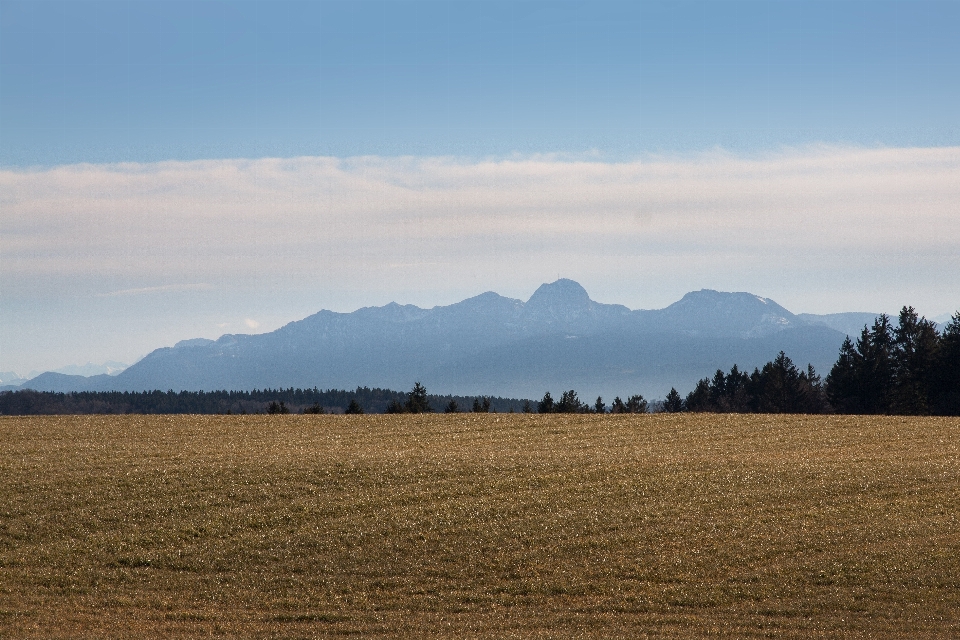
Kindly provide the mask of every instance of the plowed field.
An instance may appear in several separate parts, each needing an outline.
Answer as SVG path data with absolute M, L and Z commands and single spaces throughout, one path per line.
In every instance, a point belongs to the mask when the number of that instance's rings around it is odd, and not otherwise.
M 960 626 L 960 419 L 707 415 L 569 416 L 461 414 L 429 416 L 110 416 L 0 418 L 0 637 L 73 638 L 226 636 L 304 638 L 355 634 L 365 637 L 959 637 Z

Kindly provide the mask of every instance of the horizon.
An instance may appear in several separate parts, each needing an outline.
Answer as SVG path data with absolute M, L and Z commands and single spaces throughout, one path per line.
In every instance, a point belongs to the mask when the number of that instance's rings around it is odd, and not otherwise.
M 31 379 L 43 373 L 60 373 L 66 375 L 74 375 L 89 376 L 104 373 L 111 375 L 117 375 L 125 369 L 135 364 L 148 355 L 148 351 L 132 359 L 128 363 L 108 360 L 98 363 L 88 361 L 82 364 L 73 363 L 43 370 L 34 369 L 25 374 L 15 371 L 8 371 L 4 373 L 15 373 L 22 379 Z M 422 307 L 396 301 L 392 301 L 384 305 L 359 307 L 348 311 L 336 311 L 329 309 L 321 309 L 311 315 L 325 311 L 346 315 L 367 309 L 381 309 L 390 305 L 413 306 L 419 310 L 428 311 L 451 306 L 481 296 L 492 294 L 525 304 L 529 303 L 535 293 L 542 288 L 566 282 L 581 286 L 578 282 L 567 278 L 558 278 L 556 281 L 543 283 L 525 299 L 502 296 L 495 291 L 485 291 L 453 303 L 428 307 Z M 208 340 L 213 341 L 228 335 L 257 335 L 274 332 L 286 325 L 304 320 L 309 316 L 289 320 L 272 329 L 256 332 L 257 327 L 249 327 L 252 331 L 220 334 L 214 338 L 194 337 L 184 338 L 171 345 L 160 345 L 151 350 L 174 347 L 181 342 L 187 342 L 197 340 Z M 727 292 L 710 289 L 702 289 L 695 291 L 689 291 L 668 306 L 670 306 L 692 294 L 705 292 L 727 294 L 742 294 L 756 297 L 765 302 L 779 303 L 773 299 L 745 291 L 733 291 Z M 927 318 L 938 323 L 941 327 L 953 317 L 960 314 L 960 309 L 952 314 L 944 314 L 938 317 Z M 864 313 L 878 316 L 885 314 L 892 319 L 896 319 L 897 313 L 890 312 L 856 311 L 838 313 Z M 83 373 L 81 369 L 96 369 L 101 367 L 108 370 Z M 598 301 L 590 297 L 591 302 L 602 304 L 616 305 L 619 303 Z M 626 307 L 631 311 L 657 311 L 667 308 L 649 309 L 633 309 Z M 802 311 L 798 312 L 788 309 L 791 314 L 798 315 L 806 313 Z M 816 315 L 832 315 L 830 314 L 812 314 Z M 920 312 L 920 317 L 926 317 Z M 7 381 L 0 381 L 1 385 Z
M 396 302 L 430 309 L 490 291 L 516 299 L 561 275 L 581 283 L 597 301 L 640 309 L 660 309 L 695 290 L 741 291 L 771 299 L 794 313 L 896 312 L 907 304 L 929 318 L 944 318 L 960 306 L 960 244 L 960 128 L 955 107 L 960 101 L 960 45 L 952 28 L 960 18 L 960 3 L 945 1 L 870 3 L 596 2 L 491 3 L 357 2 L 0 2 L 0 371 L 46 371 L 91 362 L 124 362 L 184 339 L 271 330 L 324 309 L 344 312 Z

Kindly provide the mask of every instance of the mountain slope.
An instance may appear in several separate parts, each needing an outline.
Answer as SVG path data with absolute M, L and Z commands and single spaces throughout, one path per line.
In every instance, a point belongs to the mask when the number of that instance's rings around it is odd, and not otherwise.
M 209 390 L 284 387 L 352 388 L 362 386 L 408 389 L 418 379 L 435 393 L 522 395 L 537 397 L 548 389 L 576 388 L 583 397 L 640 392 L 652 397 L 662 396 L 672 385 L 683 391 L 717 368 L 760 366 L 784 349 L 802 367 L 810 362 L 823 372 L 835 359 L 843 334 L 825 326 L 809 324 L 771 300 L 746 293 L 726 293 L 708 290 L 690 293 L 665 309 L 631 311 L 625 306 L 593 302 L 583 287 L 568 279 L 542 285 L 526 302 L 488 292 L 452 305 L 427 309 L 394 303 L 345 313 L 322 311 L 263 335 L 227 334 L 215 341 L 198 339 L 181 341 L 175 347 L 158 349 L 116 376 L 105 376 L 83 383 L 86 388 L 126 390 L 167 389 Z

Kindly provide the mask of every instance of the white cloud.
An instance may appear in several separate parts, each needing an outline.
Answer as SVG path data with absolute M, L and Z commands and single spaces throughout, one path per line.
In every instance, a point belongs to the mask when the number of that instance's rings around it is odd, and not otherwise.
M 66 166 L 40 170 L 0 170 L 0 276 L 6 296 L 34 288 L 108 290 L 115 296 L 206 285 L 224 291 L 240 288 L 263 297 L 285 290 L 352 291 L 354 297 L 339 297 L 348 308 L 408 295 L 407 302 L 440 303 L 489 289 L 525 298 L 538 283 L 562 275 L 580 280 L 599 299 L 649 307 L 667 304 L 688 289 L 706 287 L 752 291 L 805 311 L 880 309 L 907 302 L 920 306 L 943 298 L 946 312 L 960 297 L 960 148 L 886 149 L 813 147 L 748 158 L 719 152 L 683 157 L 650 157 L 628 163 L 536 156 L 502 159 L 327 157 Z M 157 281 L 213 284 L 150 286 Z
M 255 320 L 248 318 L 244 320 L 244 322 L 245 326 L 251 329 L 257 329 L 260 325 L 260 323 Z
M 154 293 L 169 293 L 187 291 L 202 291 L 211 290 L 213 287 L 207 284 L 201 283 L 195 283 L 193 284 L 175 284 L 136 288 L 119 290 L 98 294 L 98 297 L 110 297 L 119 296 L 138 295 Z

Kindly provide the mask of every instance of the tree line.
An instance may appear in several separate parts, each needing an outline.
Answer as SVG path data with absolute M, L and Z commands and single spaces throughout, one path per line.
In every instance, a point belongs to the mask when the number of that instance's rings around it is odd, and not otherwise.
M 896 326 L 886 314 L 878 316 L 872 326 L 865 326 L 855 342 L 848 336 L 841 345 L 838 359 L 823 382 L 811 365 L 803 372 L 782 352 L 772 361 L 748 375 L 734 365 L 728 374 L 718 369 L 712 379 L 703 378 L 683 400 L 673 388 L 664 405 L 668 411 L 783 413 L 901 414 L 906 415 L 960 415 L 960 313 L 955 314 L 940 333 L 936 324 L 918 315 L 914 308 L 905 306 L 901 309 Z
M 941 334 L 934 323 L 918 315 L 914 308 L 904 306 L 900 312 L 896 327 L 884 313 L 876 319 L 872 327 L 866 325 L 857 341 L 846 338 L 841 346 L 839 357 L 824 381 L 810 364 L 803 371 L 782 351 L 771 361 L 749 373 L 734 365 L 728 373 L 718 369 L 712 378 L 702 378 L 685 398 L 673 387 L 663 401 L 648 403 L 639 394 L 622 401 L 618 396 L 608 410 L 600 396 L 592 406 L 580 402 L 574 390 L 564 392 L 557 402 L 548 391 L 537 405 L 538 413 L 643 413 L 648 411 L 679 412 L 758 413 L 960 415 L 960 313 L 954 315 Z
M 360 387 L 352 391 L 340 390 L 298 389 L 293 387 L 285 389 L 265 389 L 246 391 L 155 391 L 133 392 L 126 391 L 86 392 L 44 392 L 25 389 L 0 392 L 0 415 L 130 414 L 257 414 L 386 413 L 399 406 L 405 406 L 409 399 L 409 394 L 388 389 Z M 522 409 L 524 400 L 491 396 L 480 399 L 486 410 L 505 412 Z M 456 405 L 465 406 L 479 399 L 470 396 L 428 395 L 424 401 L 427 407 Z
M 592 404 L 581 401 L 575 389 L 562 392 L 558 400 L 547 391 L 538 402 L 489 396 L 430 395 L 420 381 L 407 393 L 378 388 L 358 387 L 355 391 L 306 389 L 268 389 L 248 391 L 86 392 L 61 393 L 26 390 L 0 392 L 0 415 L 122 413 L 160 414 L 411 413 L 443 412 L 606 413 L 616 414 L 657 412 L 832 413 L 935 415 L 960 415 L 960 313 L 955 314 L 940 333 L 934 323 L 919 316 L 911 306 L 901 309 L 896 327 L 886 315 L 879 316 L 855 341 L 847 337 L 841 346 L 838 359 L 824 381 L 810 365 L 801 371 L 782 350 L 773 360 L 747 374 L 735 365 L 727 372 L 718 369 L 711 378 L 702 378 L 684 398 L 674 387 L 663 400 L 649 402 L 640 394 L 615 398 L 608 408 L 601 396 Z

